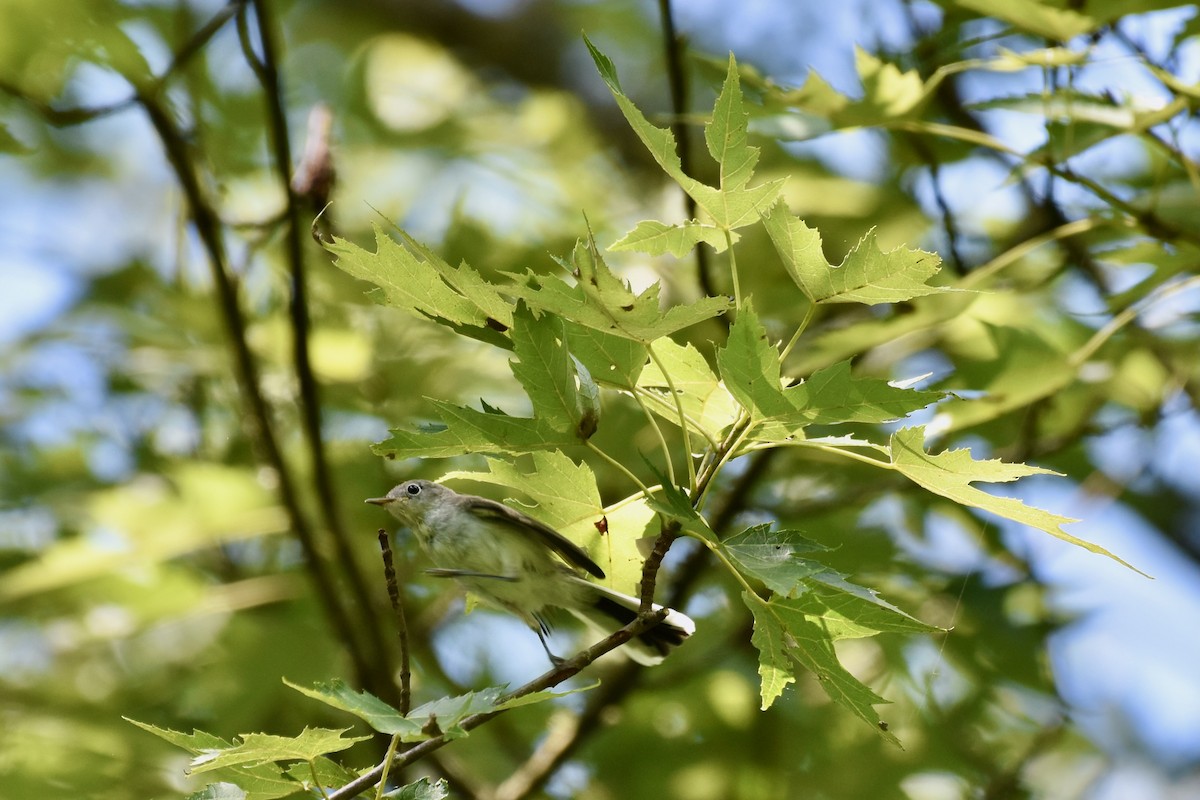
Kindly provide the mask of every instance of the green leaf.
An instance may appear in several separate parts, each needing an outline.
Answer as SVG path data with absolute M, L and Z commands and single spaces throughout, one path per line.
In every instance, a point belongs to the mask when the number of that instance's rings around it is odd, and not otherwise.
M 727 247 L 725 232 L 717 227 L 693 221 L 687 221 L 679 225 L 671 225 L 653 220 L 646 220 L 641 222 L 631 231 L 608 247 L 609 251 L 633 250 L 656 256 L 669 253 L 677 258 L 685 257 L 700 241 L 708 244 L 718 253 L 724 252 Z M 734 231 L 730 239 L 736 243 L 741 237 Z
M 283 683 L 306 696 L 358 717 L 375 730 L 390 735 L 400 735 L 403 741 L 417 741 L 426 737 L 421 733 L 421 724 L 403 716 L 398 710 L 377 697 L 365 691 L 356 691 L 340 680 L 315 683 L 311 689 L 294 683 L 284 678 Z
M 974 460 L 967 449 L 950 450 L 939 454 L 930 454 L 924 450 L 924 427 L 901 429 L 893 434 L 891 441 L 892 462 L 895 468 L 911 480 L 929 491 L 963 505 L 988 511 L 1003 517 L 1038 529 L 1095 553 L 1106 556 L 1139 573 L 1145 575 L 1127 562 L 1101 547 L 1062 531 L 1061 525 L 1079 521 L 1025 505 L 1020 499 L 992 495 L 972 486 L 974 482 L 1009 482 L 1022 477 L 1039 474 L 1060 474 L 1049 470 L 1016 463 L 1005 463 L 995 459 L 980 461 Z
M 593 472 L 586 464 L 577 464 L 559 451 L 532 453 L 532 468 L 528 471 L 519 470 L 514 464 L 498 459 L 489 459 L 486 471 L 455 471 L 444 476 L 443 480 L 460 479 L 504 486 L 536 502 L 536 508 L 521 509 L 550 526 L 586 550 L 605 572 L 606 578 L 601 583 L 627 593 L 640 581 L 642 560 L 636 542 L 645 535 L 647 526 L 653 521 L 654 515 L 644 502 L 634 499 L 619 504 L 610 514 L 603 505 Z
M 565 331 L 570 352 L 583 364 L 597 383 L 628 390 L 633 389 L 637 384 L 648 357 L 646 345 L 638 341 L 606 333 L 565 320 Z
M 901 247 L 884 254 L 879 248 L 872 230 L 848 253 L 841 265 L 835 267 L 826 260 L 822 252 L 820 234 L 790 213 L 782 200 L 764 216 L 764 225 L 789 274 L 809 299 L 817 303 L 839 303 L 856 302 L 870 305 L 901 302 L 925 295 L 946 291 L 943 287 L 927 286 L 926 282 L 940 270 L 940 261 L 935 254 Z
M 957 5 L 987 17 L 994 17 L 1011 24 L 1021 30 L 1043 37 L 1060 41 L 1066 41 L 1092 30 L 1099 24 L 1089 17 L 1068 9 L 1058 8 L 1038 0 L 1006 0 L 1002 3 L 995 3 L 988 0 L 955 0 Z
M 604 333 L 647 343 L 723 313 L 732 304 L 726 297 L 708 297 L 688 305 L 676 305 L 662 311 L 659 299 L 660 286 L 657 282 L 636 297 L 626 284 L 613 275 L 596 250 L 594 240 L 577 242 L 572 258 L 572 270 L 577 279 L 576 286 L 570 286 L 556 276 L 539 276 L 532 273 L 513 277 L 517 283 L 505 289 L 508 293 L 523 300 L 534 309 L 555 314 L 579 325 Z
M 651 343 L 656 359 L 647 365 L 637 383 L 648 408 L 673 424 L 679 425 L 678 413 L 672 391 L 676 392 L 682 406 L 688 427 L 712 442 L 718 441 L 726 429 L 736 421 L 739 411 L 739 404 L 714 373 L 701 353 L 691 344 L 681 345 L 666 337 Z M 668 383 L 665 373 L 671 377 Z
M 809 424 L 828 424 L 849 422 L 868 423 L 881 423 L 894 421 L 944 398 L 945 392 L 901 388 L 878 378 L 855 378 L 851 374 L 849 361 L 843 361 L 814 373 L 801 384 L 787 390 L 788 397 L 799 409 L 799 414 L 808 417 Z
M 920 621 L 878 596 L 877 591 L 850 582 L 845 575 L 830 569 L 821 569 L 805 580 L 807 591 L 796 598 L 796 608 L 818 622 L 833 639 L 868 637 L 880 633 L 928 633 L 943 630 Z
M 650 497 L 649 505 L 654 511 L 679 524 L 681 531 L 710 544 L 717 542 L 717 537 L 701 514 L 696 510 L 688 496 L 680 487 L 671 483 L 667 477 L 656 471 L 656 475 L 659 479 L 660 489 Z
M 740 571 L 761 581 L 774 593 L 797 603 L 792 605 L 820 623 L 833 639 L 869 636 L 879 632 L 929 632 L 937 629 L 924 624 L 882 599 L 872 590 L 853 584 L 843 575 L 801 555 L 823 552 L 829 549 L 792 530 L 770 531 L 770 524 L 761 524 L 729 537 L 718 545 Z
M 317 758 L 310 762 L 296 762 L 292 764 L 285 770 L 285 774 L 297 782 L 300 788 L 304 791 L 315 793 L 316 789 L 312 772 L 316 771 L 316 778 L 322 787 L 338 786 L 346 784 L 358 777 L 356 773 L 340 765 L 329 758 L 323 756 Z
M 307 727 L 296 737 L 285 737 L 259 733 L 243 734 L 240 742 L 232 746 L 205 750 L 192 760 L 191 770 L 194 774 L 228 767 L 249 765 L 254 766 L 271 762 L 300 760 L 310 761 L 322 755 L 347 749 L 358 742 L 367 740 L 371 737 L 342 737 L 349 728 L 337 730 Z
M 462 722 L 475 714 L 488 713 L 529 705 L 591 689 L 599 684 L 594 684 L 561 692 L 545 690 L 506 700 L 501 699 L 506 687 L 499 686 L 455 696 L 441 698 L 422 705 L 410 712 L 409 719 L 422 720 L 437 727 L 450 739 L 465 737 L 469 732 L 460 727 Z
M 536 319 L 524 304 L 519 304 L 513 319 L 511 334 L 516 361 L 510 361 L 511 370 L 531 400 L 536 417 L 558 432 L 565 433 L 577 431 L 582 417 L 582 405 L 576 382 L 576 372 L 566 345 L 564 329 L 561 319 L 551 314 L 543 314 Z
M 580 440 L 574 431 L 558 431 L 542 420 L 535 418 L 512 417 L 501 413 L 488 413 L 431 399 L 446 427 L 442 429 L 411 431 L 393 428 L 391 438 L 372 446 L 373 453 L 390 458 L 449 457 L 473 453 L 508 453 L 515 454 L 545 450 L 552 450 L 579 444 Z
M 500 700 L 506 688 L 499 686 L 455 696 L 444 697 L 424 704 L 414 709 L 406 716 L 393 707 L 366 691 L 355 691 L 339 680 L 316 684 L 310 689 L 285 680 L 285 684 L 311 698 L 358 717 L 379 732 L 391 735 L 399 735 L 403 742 L 421 741 L 443 732 L 448 738 L 460 738 L 468 734 L 460 726 L 465 719 L 473 715 L 524 706 L 594 688 L 595 684 L 564 692 L 542 691 L 507 700 Z
M 272 800 L 296 794 L 302 787 L 291 779 L 273 762 L 251 766 L 237 766 L 215 771 L 213 776 L 222 779 L 213 785 L 219 785 L 226 781 L 236 785 L 246 792 L 251 800 Z M 189 735 L 140 722 L 126 717 L 126 721 L 194 755 L 232 747 L 232 743 L 202 731 L 197 730 Z
M 777 441 L 787 437 L 801 435 L 805 426 L 844 423 L 883 423 L 902 418 L 944 398 L 945 392 L 901 388 L 878 378 L 856 378 L 852 376 L 849 361 L 843 361 L 814 373 L 801 384 L 784 390 L 785 397 L 797 409 L 761 422 L 748 432 L 749 438 L 767 441 Z
M 795 411 L 795 407 L 785 395 L 782 385 L 778 351 L 768 340 L 766 331 L 749 302 L 739 312 L 731 326 L 726 344 L 717 353 L 718 366 L 726 387 L 755 420 Z
M 758 579 L 772 591 L 785 597 L 794 597 L 804 589 L 804 581 L 825 567 L 801 557 L 800 553 L 813 553 L 829 550 L 826 546 L 806 538 L 797 531 L 789 530 L 772 531 L 770 523 L 755 526 L 728 537 L 720 543 L 720 547 L 741 571 Z
M 790 600 L 774 599 L 767 603 L 747 591 L 742 597 L 754 616 L 753 643 L 760 653 L 759 671 L 761 679 L 762 709 L 767 709 L 795 677 L 796 665 L 813 673 L 828 696 L 866 722 L 890 743 L 900 745 L 894 735 L 882 729 L 873 705 L 886 702 L 848 672 L 838 662 L 831 638 Z
M 601 75 L 631 127 L 661 168 L 703 208 L 719 228 L 730 229 L 753 224 L 773 202 L 784 184 L 782 179 L 752 187 L 746 187 L 758 157 L 758 149 L 746 145 L 747 116 L 744 112 L 736 62 L 731 53 L 725 83 L 716 104 L 713 117 L 706 129 L 706 141 L 710 152 L 721 166 L 721 189 L 710 187 L 686 175 L 681 166 L 675 138 L 670 131 L 653 126 L 622 91 L 613 63 L 585 37 L 585 42 Z
M 325 247 L 336 257 L 336 266 L 354 277 L 374 283 L 380 289 L 369 292 L 376 300 L 436 321 L 466 335 L 504 347 L 508 346 L 503 332 L 512 326 L 512 304 L 466 264 L 454 269 L 430 250 L 401 231 L 407 245 L 401 245 L 383 232 L 379 225 L 374 225 L 376 252 L 372 253 L 344 239 L 335 239 Z
M 794 667 L 788 654 L 788 637 L 783 625 L 769 613 L 765 602 L 746 591 L 742 598 L 753 614 L 754 621 L 751 642 L 759 650 L 759 664 L 761 709 L 765 711 L 781 696 L 787 685 L 794 682 Z

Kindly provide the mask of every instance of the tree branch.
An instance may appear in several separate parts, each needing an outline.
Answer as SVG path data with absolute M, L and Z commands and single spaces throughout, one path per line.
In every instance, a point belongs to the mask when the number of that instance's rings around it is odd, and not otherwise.
M 346 575 L 355 603 L 374 676 L 371 685 L 374 690 L 393 702 L 399 700 L 391 677 L 390 660 L 382 639 L 382 629 L 374 596 L 368 590 L 369 583 L 361 570 L 342 520 L 322 437 L 319 388 L 312 369 L 309 347 L 310 321 L 308 311 L 303 238 L 301 232 L 299 202 L 291 183 L 292 163 L 290 139 L 283 103 L 271 18 L 263 0 L 251 0 L 257 19 L 261 60 L 255 57 L 245 32 L 245 6 L 239 16 L 239 28 L 246 57 L 262 85 L 266 106 L 271 149 L 278 179 L 286 200 L 285 251 L 291 279 L 289 314 L 292 326 L 293 362 L 299 388 L 301 418 L 313 470 L 313 482 L 322 518 L 333 540 L 338 564 Z
M 597 659 L 662 621 L 666 614 L 664 610 L 639 615 L 635 620 L 594 645 L 533 680 L 502 697 L 501 702 L 521 697 L 556 686 L 577 674 Z M 385 770 L 385 764 L 380 764 L 358 778 L 329 794 L 327 800 L 343 800 L 354 797 L 378 784 Z M 441 748 L 450 741 L 445 734 L 440 734 L 417 744 L 394 757 L 390 769 L 400 769 Z M 473 715 L 463 720 L 459 727 L 465 731 L 470 731 L 505 713 L 503 709 Z
M 230 272 L 219 220 L 215 211 L 205 198 L 194 169 L 184 134 L 154 97 L 139 94 L 138 99 L 163 145 L 166 157 L 184 193 L 192 220 L 207 255 L 234 365 L 234 373 L 248 411 L 244 419 L 248 435 L 263 461 L 275 472 L 280 497 L 292 528 L 303 548 L 318 597 L 329 619 L 333 632 L 350 654 L 360 681 L 365 681 L 372 671 L 368 660 L 352 636 L 353 627 L 350 617 L 339 599 L 334 580 L 318 547 L 316 539 L 300 507 L 297 494 L 271 425 L 269 408 L 261 392 L 257 364 L 247 342 L 245 318 L 241 310 L 234 279 Z
M 681 169 L 684 174 L 694 177 L 690 141 L 691 137 L 690 128 L 683 119 L 687 109 L 687 87 L 683 64 L 684 40 L 676 31 L 672 15 L 670 0 L 657 0 L 661 22 L 662 39 L 673 113 L 670 127 L 677 143 Z M 704 294 L 714 296 L 718 294 L 713 282 L 709 252 L 698 244 L 694 249 L 698 281 Z M 684 191 L 683 198 L 686 218 L 690 220 L 697 217 L 697 205 L 694 199 Z M 728 325 L 728 321 L 722 316 L 721 321 Z

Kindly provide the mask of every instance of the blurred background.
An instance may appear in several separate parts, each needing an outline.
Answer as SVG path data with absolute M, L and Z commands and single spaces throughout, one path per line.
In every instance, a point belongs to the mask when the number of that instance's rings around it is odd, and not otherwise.
M 1066 476 L 1023 481 L 1009 494 L 1083 521 L 1068 530 L 1108 548 L 1155 578 L 881 478 L 878 472 L 788 454 L 733 469 L 725 528 L 773 520 L 834 546 L 830 563 L 947 634 L 843 641 L 842 663 L 894 704 L 880 710 L 906 749 L 894 749 L 803 680 L 767 713 L 758 711 L 757 664 L 735 585 L 703 569 L 677 595 L 701 631 L 663 667 L 637 676 L 618 662 L 596 667 L 605 688 L 507 715 L 444 751 L 430 769 L 462 797 L 524 796 L 504 778 L 564 729 L 576 737 L 526 793 L 588 798 L 1180 798 L 1200 796 L 1200 423 L 1199 272 L 1200 22 L 1193 4 L 1150 2 L 692 0 L 669 9 L 682 43 L 667 44 L 663 4 L 612 0 L 305 0 L 261 3 L 4 0 L 0 5 L 0 625 L 0 798 L 184 797 L 204 786 L 184 774 L 189 756 L 121 719 L 222 736 L 352 724 L 282 685 L 341 677 L 387 698 L 396 658 L 374 532 L 389 521 L 361 502 L 408 476 L 434 477 L 481 461 L 384 462 L 368 449 L 392 428 L 432 418 L 428 397 L 522 409 L 505 353 L 373 303 L 308 235 L 319 209 L 333 201 L 317 226 L 371 247 L 371 224 L 394 222 L 442 255 L 495 277 L 506 271 L 551 271 L 589 226 L 606 246 L 645 218 L 680 220 L 687 209 L 623 120 L 583 46 L 582 31 L 616 62 L 625 90 L 656 124 L 688 127 L 695 172 L 714 181 L 699 133 L 732 50 L 742 68 L 763 177 L 785 177 L 788 206 L 819 231 L 834 264 L 872 227 L 885 250 L 905 244 L 941 254 L 944 282 L 986 291 L 951 312 L 930 302 L 825 315 L 784 366 L 795 377 L 851 355 L 860 371 L 995 399 L 987 408 L 951 400 L 923 418 L 950 445 L 1055 469 Z M 538 643 L 516 620 L 474 612 L 424 579 L 404 537 L 397 542 L 414 631 L 417 699 L 530 678 L 545 668 Z M 786 338 L 805 311 L 761 229 L 738 244 L 743 280 L 774 337 Z M 660 279 L 673 300 L 731 290 L 723 255 L 703 259 L 614 254 L 609 263 L 638 288 Z M 627 464 L 642 464 L 614 403 L 605 445 Z M 681 66 L 683 114 L 673 114 L 671 63 Z M 345 754 L 353 768 L 379 759 L 371 743 Z M 688 333 L 710 357 L 718 325 Z M 622 478 L 593 463 L 610 502 Z M 667 563 L 676 576 L 692 561 L 683 542 Z M 287 184 L 300 164 L 319 179 Z

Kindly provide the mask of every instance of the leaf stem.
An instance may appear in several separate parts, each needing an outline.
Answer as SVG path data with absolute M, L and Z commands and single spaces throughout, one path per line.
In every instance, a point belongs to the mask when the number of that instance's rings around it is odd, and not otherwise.
M 631 480 L 641 491 L 645 497 L 649 498 L 651 490 L 642 483 L 634 473 L 618 460 L 606 452 L 592 441 L 589 440 L 585 443 L 589 450 L 595 453 Z
M 667 467 L 668 476 L 673 484 L 676 483 L 670 449 L 664 434 L 660 426 L 654 416 L 635 393 L 634 399 L 655 432 L 659 441 Z
M 797 329 L 787 344 L 782 350 L 779 355 L 778 361 L 782 364 L 795 346 L 801 336 L 807 328 L 814 316 L 817 305 L 815 302 L 810 302 L 805 314 Z
M 317 790 L 320 797 L 324 798 L 328 798 L 328 793 L 321 784 L 316 768 L 315 759 L 311 759 L 307 762 L 310 768 L 310 772 L 314 786 Z
M 671 404 L 667 403 L 660 395 L 646 389 L 638 387 L 631 394 L 639 405 L 643 405 L 643 401 L 648 400 L 653 403 L 658 403 L 670 408 Z M 692 424 L 694 431 L 704 438 L 710 447 L 715 449 L 720 443 L 706 431 L 701 421 L 685 413 L 685 420 Z
M 829 445 L 807 443 L 802 440 L 792 443 L 797 446 L 805 446 L 846 457 L 876 467 L 890 470 L 894 470 L 895 466 L 890 462 L 886 462 L 842 448 Z
M 692 496 L 693 507 L 700 508 L 716 476 L 737 449 L 750 427 L 751 417 L 743 410 L 720 445 L 712 452 L 703 467 L 697 482 L 697 487 Z
M 673 380 L 668 370 L 655 351 L 652 343 L 647 343 L 647 350 L 650 358 L 656 365 L 662 374 L 674 401 L 679 420 L 681 432 L 683 437 L 685 461 L 688 470 L 689 484 L 689 491 L 694 492 L 696 485 L 696 477 L 695 466 L 693 462 L 690 436 L 679 392 L 676 388 Z
M 735 251 L 732 240 L 731 233 L 728 229 L 723 229 L 723 233 L 726 241 L 726 249 L 729 254 L 730 265 L 734 294 L 735 307 L 739 310 L 742 308 L 742 299 L 740 287 L 739 273 L 737 267 Z
M 392 764 L 401 739 L 400 734 L 396 733 L 392 737 L 382 765 L 382 772 L 377 785 L 376 800 L 382 800 L 386 789 L 388 776 Z

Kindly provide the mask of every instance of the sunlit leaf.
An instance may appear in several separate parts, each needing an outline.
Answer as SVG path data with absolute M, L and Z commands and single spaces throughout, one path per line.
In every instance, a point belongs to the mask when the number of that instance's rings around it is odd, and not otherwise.
M 675 398 L 680 401 L 688 427 L 712 441 L 718 440 L 725 429 L 737 419 L 739 408 L 738 403 L 714 373 L 701 353 L 691 344 L 681 345 L 666 337 L 655 341 L 652 346 L 656 357 L 642 372 L 638 385 L 645 394 L 645 402 L 656 413 L 675 424 L 679 424 Z
M 814 373 L 801 383 L 785 390 L 785 397 L 796 409 L 762 421 L 750 431 L 749 437 L 767 440 L 777 440 L 797 435 L 804 426 L 846 423 L 880 423 L 898 420 L 946 397 L 944 392 L 901 388 L 881 379 L 852 377 L 849 361 L 843 361 Z
M 766 331 L 749 302 L 739 312 L 730 330 L 727 342 L 717 353 L 717 361 L 725 386 L 754 417 L 760 419 L 794 411 L 795 407 L 784 394 L 779 363 L 779 351 L 768 341 Z
M 514 317 L 511 335 L 517 360 L 509 362 L 513 372 L 533 404 L 535 416 L 557 431 L 566 432 L 577 430 L 583 411 L 571 357 L 567 349 L 562 321 L 549 313 L 536 318 L 523 305 L 519 305 Z
M 291 779 L 273 762 L 254 765 L 239 765 L 212 771 L 212 777 L 226 779 L 229 785 L 235 785 L 253 800 L 272 800 L 293 795 L 302 788 L 299 784 Z M 195 756 L 234 747 L 233 743 L 199 730 L 186 734 L 126 718 L 128 722 L 169 742 Z M 219 785 L 226 780 L 220 780 L 212 785 Z
M 781 201 L 764 216 L 764 224 L 789 273 L 809 299 L 817 303 L 864 303 L 869 305 L 900 302 L 924 295 L 945 291 L 942 287 L 929 286 L 926 282 L 940 270 L 940 261 L 936 255 L 924 251 L 901 248 L 885 253 L 879 249 L 873 232 L 869 232 L 847 255 L 843 263 L 835 267 L 824 258 L 820 234 L 792 215 Z
M 718 228 L 731 229 L 754 223 L 774 201 L 783 185 L 782 179 L 751 187 L 747 186 L 758 158 L 758 149 L 746 144 L 747 116 L 743 108 L 736 61 L 730 56 L 726 79 L 706 132 L 706 141 L 710 152 L 721 166 L 721 187 L 714 189 L 684 174 L 678 154 L 675 137 L 670 131 L 652 125 L 621 89 L 614 64 L 585 37 L 585 42 L 600 73 L 633 130 L 662 169 L 709 214 Z
M 641 222 L 631 231 L 607 248 L 611 251 L 633 250 L 657 256 L 669 253 L 678 259 L 689 253 L 700 241 L 710 245 L 717 254 L 727 250 L 725 232 L 717 227 L 693 221 L 688 221 L 678 225 L 671 225 L 653 220 L 647 220 Z M 735 244 L 740 237 L 735 231 L 730 237 Z
M 375 224 L 376 251 L 372 253 L 344 239 L 336 239 L 325 247 L 336 257 L 335 263 L 348 274 L 379 286 L 369 294 L 383 303 L 439 321 L 476 338 L 502 345 L 506 344 L 502 332 L 512 326 L 512 304 L 500 295 L 496 288 L 465 264 L 454 269 L 430 250 L 404 234 L 408 246 L 398 243 Z
M 1007 463 L 994 459 L 979 461 L 973 459 L 969 450 L 961 449 L 932 454 L 924 450 L 924 427 L 905 428 L 893 434 L 891 441 L 892 462 L 896 469 L 925 489 L 962 505 L 978 508 L 1038 529 L 1095 553 L 1104 555 L 1136 571 L 1140 571 L 1104 548 L 1062 531 L 1062 525 L 1079 521 L 1026 505 L 1019 499 L 992 495 L 971 485 L 976 482 L 1009 482 L 1025 476 L 1044 474 L 1057 475 L 1051 470 L 1015 463 Z
M 346 729 L 338 730 L 306 727 L 298 736 L 286 737 L 252 732 L 239 737 L 241 741 L 228 747 L 206 749 L 193 759 L 191 769 L 192 773 L 200 773 L 222 768 L 247 765 L 254 766 L 270 762 L 302 760 L 311 761 L 319 756 L 348 749 L 356 743 L 367 740 L 371 737 L 344 737 Z
M 514 277 L 517 283 L 505 289 L 508 293 L 525 301 L 531 308 L 555 314 L 579 325 L 604 333 L 647 343 L 723 313 L 732 304 L 726 297 L 707 297 L 686 305 L 673 305 L 665 310 L 661 308 L 657 283 L 637 295 L 610 271 L 590 239 L 578 243 L 573 252 L 571 266 L 578 282 L 573 287 L 556 276 L 541 276 L 531 273 Z
M 1037 0 L 1006 0 L 1002 3 L 993 3 L 986 0 L 955 0 L 957 5 L 983 15 L 996 17 L 1024 31 L 1040 36 L 1061 41 L 1066 41 L 1091 30 L 1097 25 L 1096 21 L 1073 10 L 1062 8 Z
M 647 361 L 647 348 L 642 342 L 600 331 L 565 320 L 565 331 L 570 352 L 583 363 L 594 380 L 601 385 L 614 386 L 625 389 L 631 389 L 637 385 L 639 377 Z
M 439 401 L 431 401 L 445 424 L 444 428 L 415 431 L 392 429 L 390 438 L 372 446 L 373 453 L 390 458 L 447 457 L 472 453 L 522 453 L 563 448 L 580 443 L 575 431 L 557 431 L 542 419 L 515 417 L 500 413 L 488 413 Z

